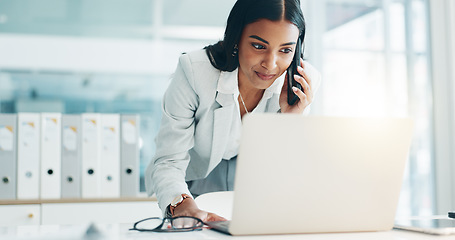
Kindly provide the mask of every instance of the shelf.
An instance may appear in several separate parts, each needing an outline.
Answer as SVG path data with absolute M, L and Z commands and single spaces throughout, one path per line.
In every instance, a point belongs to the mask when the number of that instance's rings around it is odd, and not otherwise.
M 105 202 L 145 202 L 149 201 L 152 202 L 156 202 L 157 198 L 154 196 L 150 197 L 133 197 L 111 198 L 94 198 L 80 199 L 82 198 L 74 199 L 42 199 L 20 200 L 0 200 L 0 205 L 14 205 L 33 204 L 56 203 L 82 203 Z
M 85 199 L 69 199 L 39 200 L 4 200 L 0 201 L 0 216 L 8 216 L 8 219 L 0 219 L 0 226 L 38 225 L 71 224 L 102 223 L 131 223 L 152 216 L 157 217 L 162 216 L 162 212 L 159 207 L 155 197 L 133 197 L 129 198 L 107 198 Z

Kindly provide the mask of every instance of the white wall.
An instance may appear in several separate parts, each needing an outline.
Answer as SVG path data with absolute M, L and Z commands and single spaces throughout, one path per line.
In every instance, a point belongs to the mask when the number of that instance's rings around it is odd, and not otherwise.
M 90 72 L 119 73 L 148 74 L 167 74 L 174 71 L 179 56 L 182 52 L 191 50 L 190 44 L 183 44 L 179 41 L 145 40 L 137 40 L 102 38 L 74 37 L 28 35 L 15 34 L 0 34 L 0 69 L 21 69 L 41 71 Z M 168 51 L 170 47 L 174 51 Z

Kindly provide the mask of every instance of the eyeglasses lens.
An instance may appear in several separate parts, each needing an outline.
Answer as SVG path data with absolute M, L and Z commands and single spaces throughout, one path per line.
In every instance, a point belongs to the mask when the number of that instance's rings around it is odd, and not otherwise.
M 172 220 L 172 227 L 175 229 L 190 229 L 202 227 L 202 223 L 196 219 L 187 217 L 179 217 Z
M 155 218 L 157 219 L 149 219 L 141 222 L 136 225 L 137 230 L 138 229 L 151 230 L 156 228 L 162 223 L 162 219 Z

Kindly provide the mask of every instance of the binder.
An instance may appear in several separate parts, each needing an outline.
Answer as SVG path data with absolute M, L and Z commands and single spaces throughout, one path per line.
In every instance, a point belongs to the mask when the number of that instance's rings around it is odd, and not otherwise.
M 61 113 L 41 113 L 41 151 L 40 177 L 41 175 L 40 186 L 40 199 L 57 199 L 61 197 L 61 147 L 60 149 L 61 141 Z
M 120 197 L 120 127 L 120 115 L 116 114 L 101 114 L 101 142 L 100 146 L 101 160 L 100 168 L 101 178 L 101 197 L 108 198 Z
M 16 198 L 16 194 L 17 182 L 16 177 L 17 171 L 16 167 L 17 137 L 17 116 L 13 114 L 0 114 L 0 181 L 0 200 L 11 200 Z
M 40 169 L 40 113 L 18 113 L 18 125 L 17 162 L 17 199 L 38 199 L 40 194 L 40 175 L 39 177 Z
M 61 165 L 61 198 L 81 198 L 81 166 L 82 162 L 81 153 L 82 155 L 81 146 L 81 115 L 66 115 L 62 115 L 62 124 Z
M 138 195 L 139 191 L 140 178 L 139 173 L 139 162 L 140 156 L 139 145 L 140 119 L 139 115 L 122 115 L 121 118 L 121 197 L 134 197 Z
M 101 130 L 100 125 L 100 114 L 94 113 L 85 113 L 81 115 L 82 121 L 82 164 L 81 187 L 81 194 L 82 198 L 96 198 L 100 197 L 100 171 L 100 152 L 99 154 L 100 134 Z

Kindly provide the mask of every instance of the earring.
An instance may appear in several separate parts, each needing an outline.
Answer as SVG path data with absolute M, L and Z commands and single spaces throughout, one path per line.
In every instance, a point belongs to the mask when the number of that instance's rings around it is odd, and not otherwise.
M 238 53 L 238 45 L 236 44 L 235 43 L 234 48 L 232 52 L 232 57 L 235 57 Z

